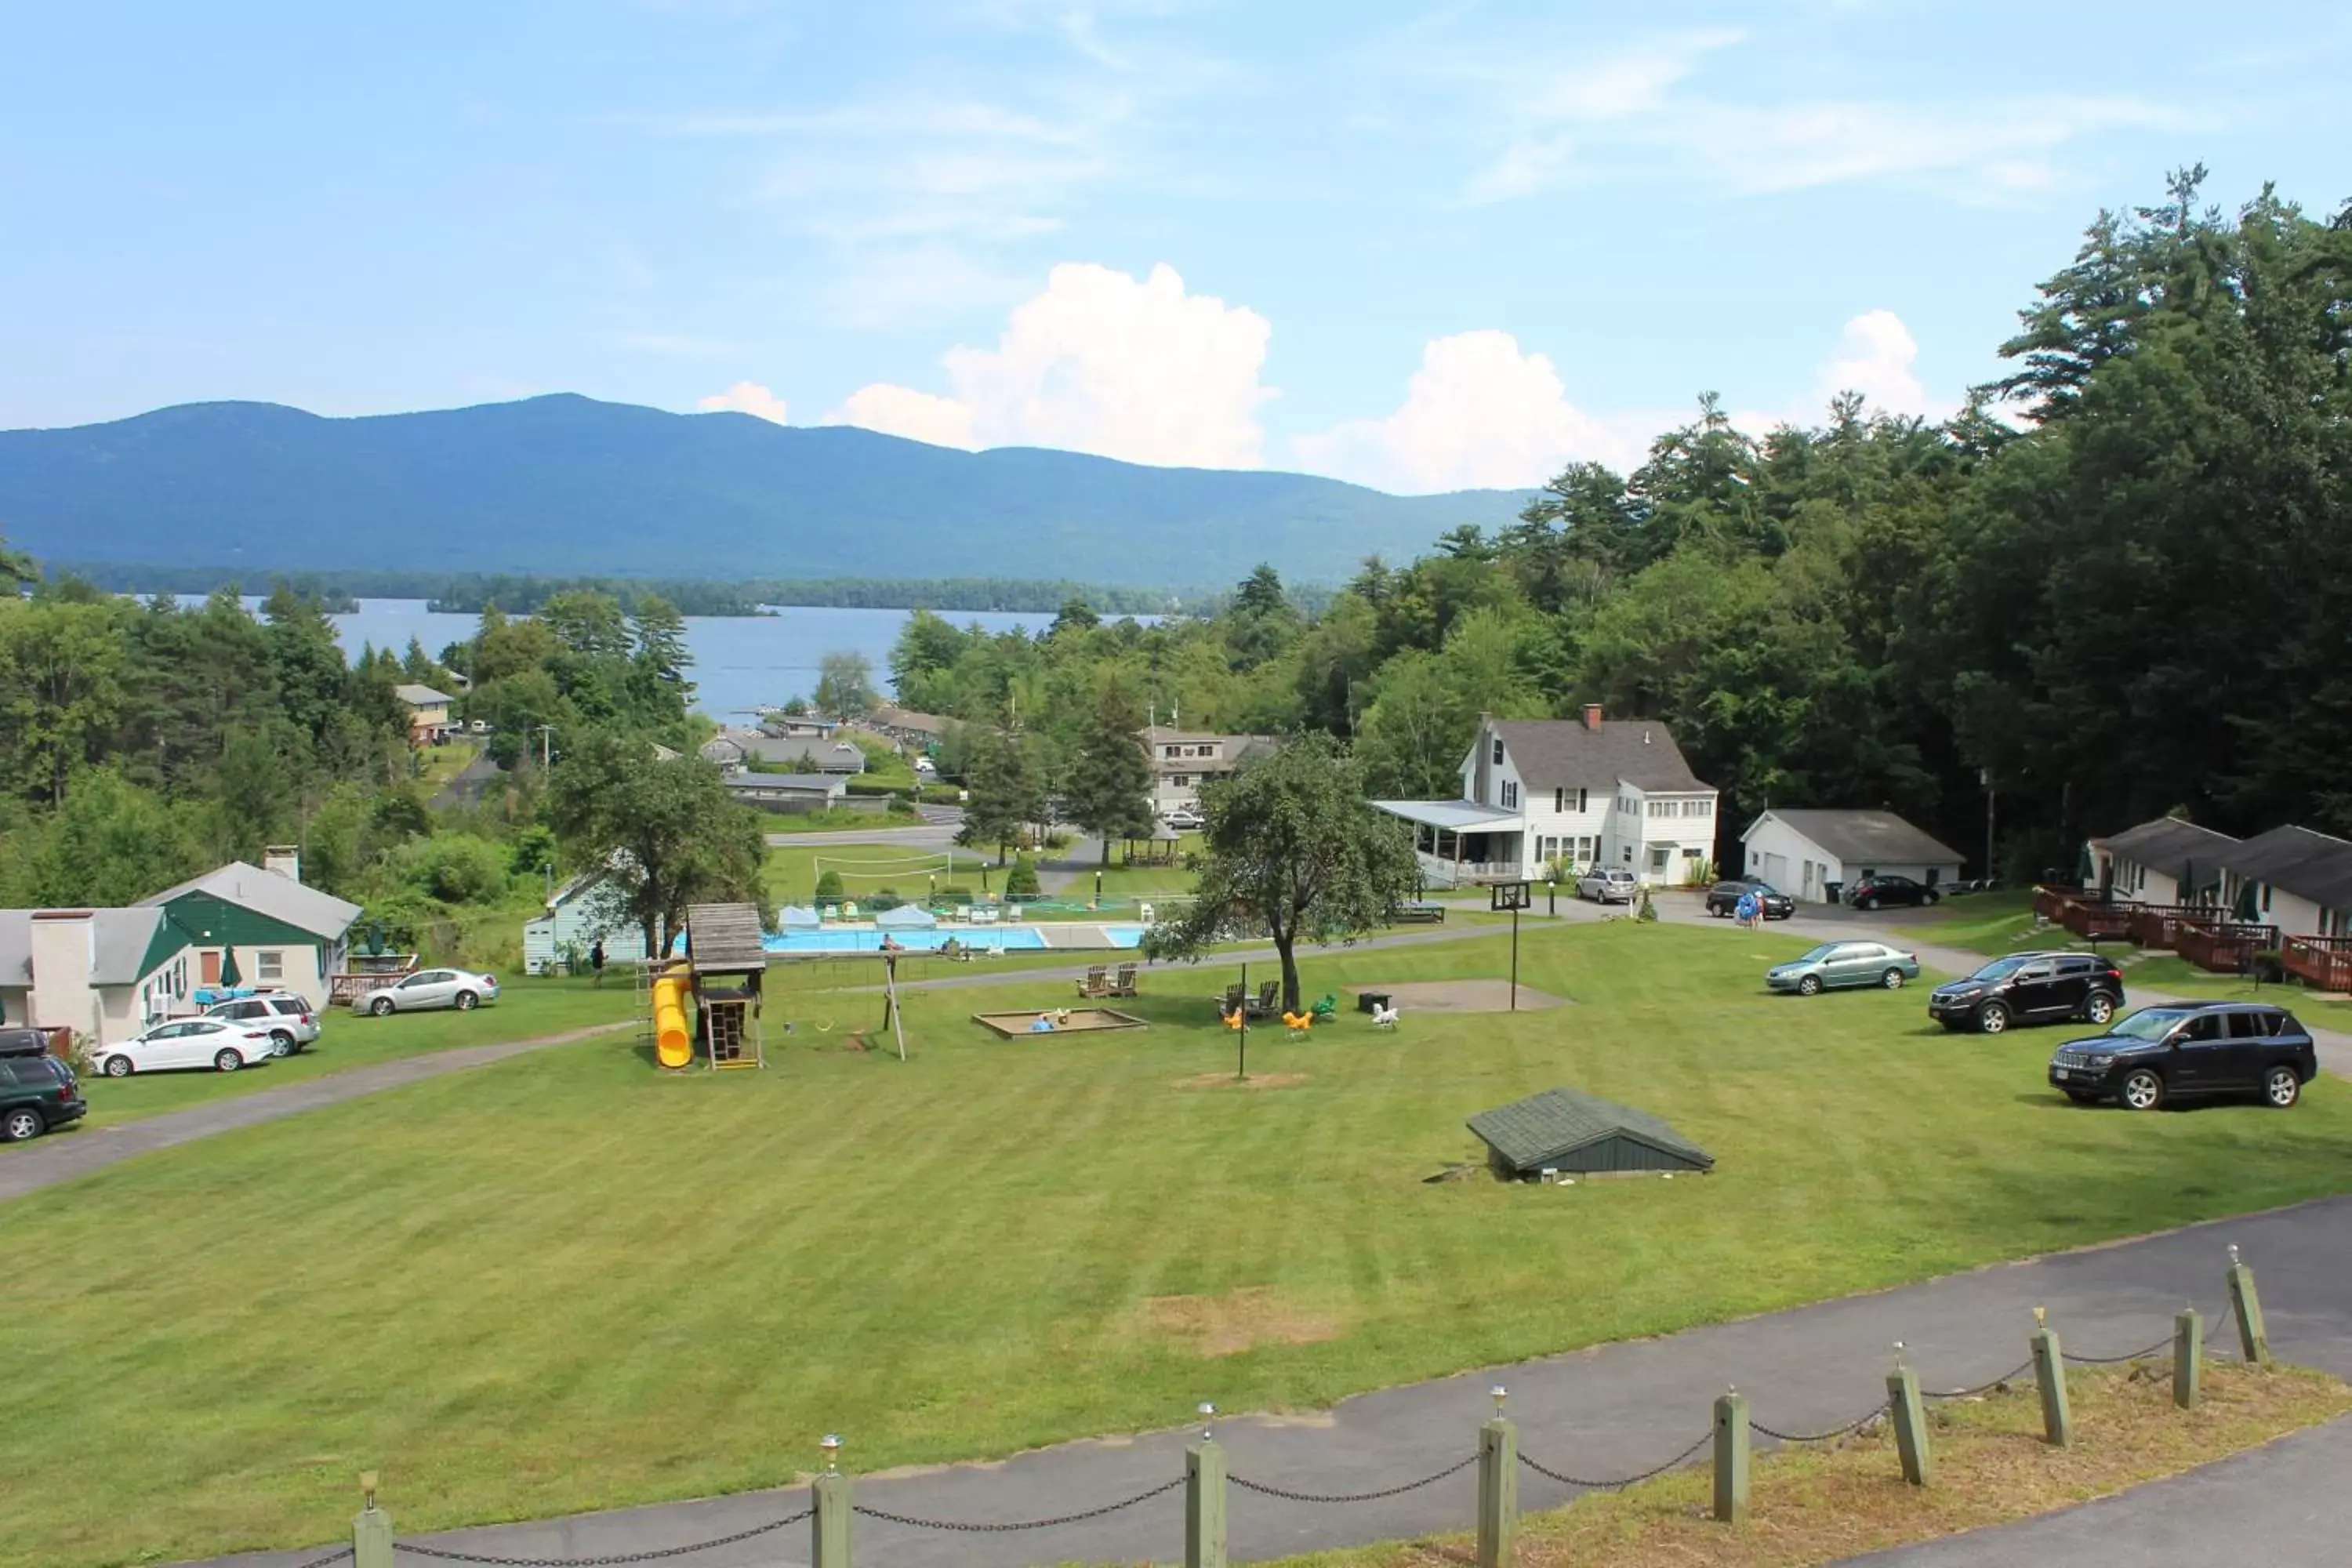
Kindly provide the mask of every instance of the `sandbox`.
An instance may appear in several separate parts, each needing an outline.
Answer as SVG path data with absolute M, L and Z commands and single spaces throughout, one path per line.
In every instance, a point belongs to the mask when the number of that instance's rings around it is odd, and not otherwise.
M 1084 1007 L 1063 1010 L 1057 1008 L 1043 1010 L 1054 1021 L 1053 1034 L 1137 1029 L 1147 1027 L 1146 1020 L 1130 1014 L 1105 1008 Z M 1032 1033 L 1040 1013 L 1036 1011 L 973 1014 L 971 1020 L 1007 1038 Z M 1048 1031 L 1034 1031 L 1041 1036 Z

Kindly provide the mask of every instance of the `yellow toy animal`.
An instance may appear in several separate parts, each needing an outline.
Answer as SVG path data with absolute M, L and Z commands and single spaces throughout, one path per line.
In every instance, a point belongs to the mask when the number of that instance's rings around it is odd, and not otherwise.
M 1306 1037 L 1311 1030 L 1316 1018 L 1313 1013 L 1309 1011 L 1302 1013 L 1285 1012 L 1282 1016 L 1282 1021 L 1294 1037 Z

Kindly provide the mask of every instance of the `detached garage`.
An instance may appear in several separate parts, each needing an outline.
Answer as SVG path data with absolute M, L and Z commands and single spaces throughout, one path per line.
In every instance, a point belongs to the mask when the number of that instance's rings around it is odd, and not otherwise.
M 1655 1116 L 1572 1089 L 1556 1089 L 1470 1118 L 1467 1125 L 1489 1148 L 1489 1166 L 1500 1176 L 1528 1179 L 1548 1171 L 1579 1174 L 1644 1172 L 1707 1172 L 1714 1158 Z
M 1765 811 L 1742 834 L 1747 875 L 1801 901 L 1835 902 L 1831 887 L 1843 888 L 1870 874 L 1904 875 L 1930 888 L 1957 879 L 1963 859 L 1960 854 L 1892 812 L 1872 810 L 1778 809 Z

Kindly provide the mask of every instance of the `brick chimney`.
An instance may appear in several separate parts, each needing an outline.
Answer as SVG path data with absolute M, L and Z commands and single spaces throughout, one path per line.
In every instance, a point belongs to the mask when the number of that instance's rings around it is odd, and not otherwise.
M 1597 731 L 1601 726 L 1603 712 L 1602 705 L 1599 703 L 1589 703 L 1584 705 L 1582 712 L 1584 725 L 1590 731 Z
M 264 852 L 263 868 L 298 883 L 301 880 L 299 846 L 278 845 L 266 847 Z
M 94 915 L 90 910 L 37 910 L 30 917 L 29 944 L 33 983 L 28 996 L 28 1021 L 40 1027 L 65 1027 L 98 1037 L 97 996 L 91 983 L 95 961 Z

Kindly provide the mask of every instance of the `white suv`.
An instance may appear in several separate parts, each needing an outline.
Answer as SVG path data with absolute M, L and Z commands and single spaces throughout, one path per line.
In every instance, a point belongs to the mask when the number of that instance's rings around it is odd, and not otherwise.
M 1631 903 L 1633 900 L 1637 885 L 1633 872 L 1620 867 L 1589 870 L 1577 882 L 1577 897 L 1606 904 L 1613 902 Z
M 205 1011 L 207 1017 L 235 1021 L 268 1035 L 279 1057 L 292 1056 L 320 1039 L 323 1025 L 308 999 L 290 992 L 272 991 L 215 1004 Z

